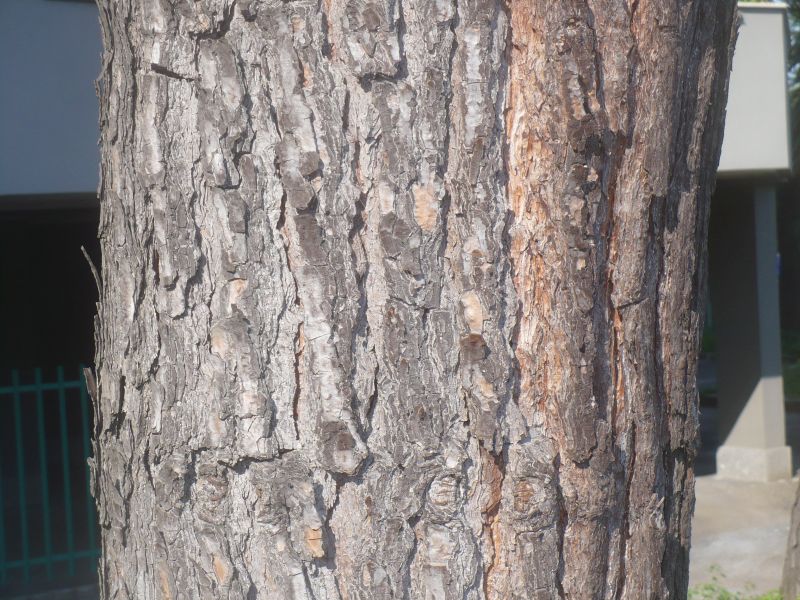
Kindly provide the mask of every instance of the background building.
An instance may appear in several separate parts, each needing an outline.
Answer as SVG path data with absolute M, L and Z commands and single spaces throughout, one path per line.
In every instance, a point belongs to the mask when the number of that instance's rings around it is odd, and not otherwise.
M 96 516 L 88 491 L 86 459 L 92 418 L 79 367 L 93 360 L 92 322 L 98 292 L 81 246 L 99 262 L 99 249 L 96 239 L 98 212 L 96 193 L 99 169 L 97 100 L 93 83 L 100 70 L 101 46 L 97 9 L 93 3 L 49 0 L 1 0 L 0 5 L 0 299 L 0 555 L 0 597 L 12 597 L 25 592 L 79 587 L 96 581 L 97 537 Z
M 764 481 L 791 477 L 793 456 L 786 442 L 786 424 L 783 387 L 778 279 L 781 266 L 778 253 L 776 214 L 777 185 L 788 177 L 792 168 L 786 76 L 788 33 L 786 5 L 773 3 L 740 4 L 741 22 L 731 74 L 725 134 L 711 216 L 709 246 L 710 259 L 711 325 L 715 338 L 719 448 L 716 452 L 716 471 L 720 477 Z

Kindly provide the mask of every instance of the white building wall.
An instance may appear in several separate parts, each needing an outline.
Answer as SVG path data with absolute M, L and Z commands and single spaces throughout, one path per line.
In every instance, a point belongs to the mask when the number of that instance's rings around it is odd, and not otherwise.
M 725 131 L 719 170 L 721 175 L 741 173 L 788 172 L 791 167 L 786 75 L 787 26 L 785 5 L 776 3 L 763 4 L 739 4 L 741 22 L 734 55 L 729 91 Z
M 0 195 L 71 193 L 95 193 L 98 180 L 98 105 L 94 85 L 100 66 L 101 43 L 97 10 L 93 3 L 58 0 L 0 0 Z

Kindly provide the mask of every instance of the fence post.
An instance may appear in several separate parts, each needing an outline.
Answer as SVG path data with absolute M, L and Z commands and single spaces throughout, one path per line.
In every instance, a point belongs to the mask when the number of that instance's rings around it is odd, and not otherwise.
M 80 395 L 83 441 L 83 451 L 85 460 L 88 460 L 90 453 L 90 438 L 88 400 L 87 387 L 88 383 L 85 376 L 83 364 L 81 365 L 79 373 L 79 379 L 82 383 L 79 388 Z M 86 484 L 86 514 L 88 531 L 89 551 L 95 550 L 95 513 L 94 502 L 91 492 L 91 472 L 88 463 L 85 464 Z
M 17 455 L 17 471 L 19 486 L 20 520 L 22 555 L 24 582 L 28 582 L 30 578 L 29 549 L 27 514 L 26 483 L 21 409 L 19 372 L 15 368 L 12 372 L 12 379 L 16 451 Z
M 5 525 L 4 490 L 3 483 L 2 462 L 0 459 L 0 584 L 6 584 L 6 564 Z
M 69 447 L 67 433 L 66 406 L 66 397 L 64 385 L 64 379 L 63 366 L 58 366 L 57 371 L 58 397 L 59 403 L 61 448 L 62 452 L 62 460 L 64 487 L 64 503 L 67 544 L 67 552 L 70 557 L 68 561 L 69 573 L 72 577 L 75 573 L 74 543 L 71 487 L 69 468 Z
M 81 465 L 85 479 L 72 481 L 73 471 L 78 467 L 70 462 L 71 457 L 87 459 L 91 450 L 91 421 L 89 396 L 82 367 L 77 378 L 65 380 L 65 367 L 56 368 L 56 381 L 44 381 L 41 367 L 34 370 L 34 382 L 22 383 L 19 369 L 11 370 L 11 385 L 0 385 L 0 397 L 10 397 L 13 402 L 5 404 L 12 412 L 9 424 L 13 429 L 13 439 L 9 439 L 12 454 L 0 466 L 0 586 L 24 584 L 32 584 L 38 588 L 39 579 L 52 581 L 62 576 L 61 563 L 68 567 L 62 574 L 71 578 L 84 569 L 81 560 L 96 561 L 99 552 L 95 537 L 97 529 L 95 508 L 91 493 L 91 471 L 85 461 Z M 83 511 L 78 497 L 72 498 L 73 493 L 80 495 L 83 484 L 86 490 L 85 505 L 88 539 L 85 543 L 81 532 L 75 532 L 77 527 L 75 510 Z M 54 401 L 51 405 L 49 393 L 54 393 L 58 400 L 58 440 L 48 438 L 47 424 L 51 417 L 45 410 L 56 410 Z M 63 530 L 54 528 L 54 517 L 51 511 L 62 503 L 57 492 L 64 492 L 63 507 L 65 515 Z M 3 479 L 3 471 L 8 475 L 9 464 L 16 477 Z M 41 492 L 41 510 L 29 502 L 38 500 Z M 14 541 L 13 556 L 9 556 L 10 538 Z M 60 448 L 60 470 L 55 455 Z M 61 476 L 50 471 L 51 462 Z M 80 397 L 80 407 L 75 393 L 67 390 L 76 390 Z M 8 508 L 14 510 L 13 519 L 9 517 Z M 67 548 L 61 551 L 62 538 Z M 14 534 L 9 537 L 9 523 Z M 34 486 L 29 488 L 29 477 Z M 72 417 L 73 425 L 67 420 Z
M 43 393 L 41 388 L 42 380 L 41 368 L 36 368 L 35 372 L 37 419 L 38 441 L 40 461 L 42 504 L 45 553 L 47 578 L 52 580 L 52 540 L 47 461 L 46 438 L 45 434 Z

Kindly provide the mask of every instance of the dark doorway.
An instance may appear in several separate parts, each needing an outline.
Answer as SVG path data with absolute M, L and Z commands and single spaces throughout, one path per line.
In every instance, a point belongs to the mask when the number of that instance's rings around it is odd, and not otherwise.
M 97 531 L 93 502 L 89 494 L 88 468 L 92 415 L 81 368 L 93 364 L 93 323 L 98 293 L 93 273 L 80 247 L 84 247 L 94 263 L 99 266 L 99 245 L 97 239 L 98 207 L 93 196 L 2 198 L 0 214 L 0 405 L 0 598 L 11 598 L 43 590 L 74 589 L 96 581 Z

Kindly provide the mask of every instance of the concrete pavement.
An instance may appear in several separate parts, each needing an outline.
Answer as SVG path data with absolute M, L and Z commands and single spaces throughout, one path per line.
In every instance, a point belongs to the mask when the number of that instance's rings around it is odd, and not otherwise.
M 690 557 L 690 586 L 711 582 L 716 567 L 725 575 L 720 583 L 733 592 L 761 593 L 779 588 L 788 533 L 791 509 L 798 483 L 797 479 L 763 483 L 722 480 L 713 475 L 699 476 L 696 485 L 697 500 L 692 532 L 692 545 Z

